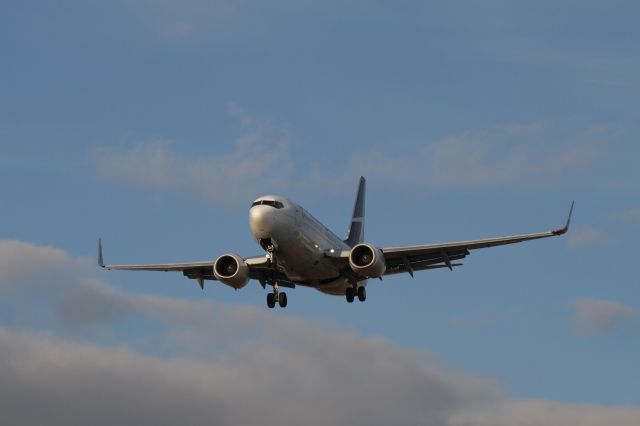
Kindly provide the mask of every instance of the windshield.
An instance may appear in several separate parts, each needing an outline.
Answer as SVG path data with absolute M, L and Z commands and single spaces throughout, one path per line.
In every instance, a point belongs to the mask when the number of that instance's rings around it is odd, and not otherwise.
M 257 205 L 266 205 L 280 209 L 284 207 L 283 203 L 279 201 L 269 200 L 259 200 L 252 203 L 251 207 L 253 207 Z

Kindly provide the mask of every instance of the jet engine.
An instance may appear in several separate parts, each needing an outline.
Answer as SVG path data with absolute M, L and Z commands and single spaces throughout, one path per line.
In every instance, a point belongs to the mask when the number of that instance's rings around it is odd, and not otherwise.
M 386 265 L 384 257 L 381 251 L 373 245 L 366 243 L 361 243 L 352 248 L 349 257 L 349 263 L 352 270 L 361 276 L 374 278 L 382 276 L 386 270 Z
M 216 279 L 225 284 L 236 289 L 244 287 L 250 280 L 248 264 L 241 257 L 233 253 L 224 254 L 217 258 L 213 266 L 214 275 Z

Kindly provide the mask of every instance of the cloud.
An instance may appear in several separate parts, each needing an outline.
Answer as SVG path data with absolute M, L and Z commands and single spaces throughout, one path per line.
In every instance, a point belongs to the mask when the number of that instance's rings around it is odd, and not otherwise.
M 456 189 L 471 189 L 484 187 L 530 189 L 560 187 L 571 181 L 575 174 L 593 169 L 604 159 L 613 139 L 622 131 L 606 126 L 597 126 L 572 134 L 554 127 L 549 123 L 542 122 L 525 125 L 505 125 L 482 131 L 469 131 L 415 148 L 391 151 L 384 147 L 373 147 L 365 153 L 360 153 L 352 159 L 347 169 L 365 172 L 370 176 L 389 185 L 405 187 L 409 181 L 413 185 L 420 185 L 425 189 L 436 191 Z
M 512 323 L 517 317 L 519 313 L 519 310 L 515 308 L 510 308 L 503 311 L 493 312 L 469 313 L 465 316 L 453 318 L 449 320 L 449 325 L 453 328 L 462 331 L 470 332 L 485 329 L 494 328 L 503 324 Z
M 626 223 L 633 222 L 640 222 L 640 208 L 633 208 L 631 209 L 625 210 L 617 212 L 612 215 L 612 219 L 618 222 L 622 222 Z
M 207 421 L 222 425 L 253 424 L 267 416 L 279 424 L 325 424 L 350 423 L 387 424 L 397 419 L 406 424 L 422 417 L 430 422 L 443 423 L 451 410 L 467 401 L 482 401 L 495 398 L 498 393 L 489 381 L 448 371 L 429 354 L 399 348 L 382 338 L 364 338 L 351 331 L 340 331 L 317 326 L 302 319 L 283 316 L 274 324 L 273 312 L 253 307 L 227 306 L 208 301 L 197 302 L 124 292 L 100 282 L 61 250 L 4 240 L 3 246 L 22 247 L 23 264 L 37 270 L 40 263 L 46 267 L 63 255 L 69 274 L 52 277 L 47 291 L 58 315 L 43 320 L 38 328 L 49 328 L 49 332 L 0 327 L 0 371 L 0 406 L 4 420 L 10 424 L 144 423 L 165 424 L 197 424 Z M 150 333 L 160 336 L 157 343 L 127 341 L 129 330 L 142 322 L 154 324 Z M 112 337 L 101 346 L 83 340 L 95 336 L 96 327 L 108 328 Z M 28 284 L 28 276 L 0 270 L 0 280 L 19 279 L 22 284 Z M 61 337 L 54 332 L 61 326 L 66 337 Z M 22 285 L 22 291 L 29 292 L 28 285 Z
M 132 0 L 125 3 L 130 14 L 135 18 L 137 23 L 143 30 L 159 40 L 169 42 L 184 42 L 191 41 L 231 32 L 240 19 L 243 2 L 223 0 L 188 0 L 184 1 L 168 0 Z
M 109 182 L 133 185 L 141 189 L 146 189 L 184 194 L 226 205 L 240 202 L 245 203 L 252 197 L 256 197 L 269 189 L 287 187 L 292 171 L 291 139 L 287 129 L 273 124 L 271 120 L 255 116 L 236 105 L 230 105 L 230 114 L 240 124 L 241 134 L 231 145 L 230 149 L 203 156 L 188 156 L 176 149 L 176 143 L 164 140 L 158 140 L 146 143 L 124 143 L 117 147 L 100 146 L 93 149 L 89 156 L 92 162 L 96 165 L 99 176 Z
M 434 142 L 402 150 L 390 150 L 386 147 L 374 146 L 347 159 L 333 159 L 328 164 L 325 160 L 313 159 L 297 174 L 294 165 L 302 160 L 294 156 L 293 145 L 288 128 L 274 124 L 271 120 L 256 116 L 236 105 L 230 105 L 229 113 L 241 126 L 241 135 L 231 145 L 229 150 L 202 156 L 189 156 L 180 151 L 178 143 L 162 140 L 143 143 L 123 143 L 116 147 L 101 146 L 93 149 L 89 156 L 104 181 L 129 185 L 142 189 L 183 194 L 229 206 L 244 203 L 252 197 L 277 190 L 289 193 L 302 192 L 309 188 L 333 192 L 351 189 L 358 175 L 364 175 L 382 187 L 402 188 L 406 191 L 466 191 L 482 189 L 500 189 L 535 190 L 564 187 L 580 180 L 584 173 L 591 171 L 605 161 L 612 142 L 623 131 L 606 126 L 597 126 L 578 132 L 569 133 L 544 122 L 525 125 L 504 125 L 481 131 L 470 131 Z
M 47 281 L 58 281 L 67 275 L 69 268 L 74 265 L 74 260 L 64 251 L 54 247 L 37 245 L 14 240 L 0 239 L 0 293 L 16 291 L 34 293 L 47 286 Z M 78 262 L 75 267 L 81 266 Z
M 575 232 L 570 233 L 567 242 L 568 245 L 573 248 L 579 248 L 587 246 L 601 246 L 611 244 L 612 242 L 611 238 L 604 232 L 594 228 L 589 227 Z
M 284 339 L 248 346 L 207 362 L 186 358 L 163 359 L 134 352 L 125 348 L 104 348 L 62 339 L 46 334 L 18 333 L 0 329 L 0 347 L 5 348 L 0 356 L 0 407 L 7 424 L 159 424 L 199 424 L 204 421 L 221 425 L 257 424 L 268 416 L 271 422 L 284 425 L 303 424 L 446 424 L 450 412 L 469 402 L 485 401 L 493 394 L 492 388 L 482 381 L 445 372 L 435 367 L 422 356 L 398 349 L 380 339 L 362 339 L 352 335 L 317 334 L 288 343 Z
M 524 401 L 507 401 L 494 405 L 477 407 L 476 409 L 466 410 L 452 417 L 451 425 L 500 426 L 518 426 L 541 425 L 552 426 L 556 425 L 577 426 L 620 426 L 634 424 L 638 421 L 640 411 L 637 407 L 613 406 L 603 406 L 587 404 L 564 404 L 548 401 L 522 400 Z
M 0 281 L 14 279 L 25 285 L 31 273 L 43 274 L 54 260 L 65 260 L 68 274 L 52 275 L 47 293 L 58 314 L 29 329 L 0 325 L 0 409 L 5 423 L 26 425 L 53 424 L 196 424 L 239 425 L 260 423 L 268 416 L 270 422 L 283 425 L 304 424 L 423 424 L 446 425 L 591 424 L 626 425 L 640 422 L 640 409 L 632 407 L 608 407 L 593 405 L 571 405 L 540 401 L 516 401 L 506 398 L 492 381 L 447 368 L 431 354 L 397 346 L 381 337 L 364 337 L 351 330 L 340 329 L 256 307 L 223 305 L 208 301 L 199 302 L 124 292 L 102 282 L 79 260 L 58 249 L 5 240 L 0 247 L 21 247 L 22 266 L 37 270 L 26 275 L 0 269 Z M 153 341 L 131 336 L 131 329 L 148 323 L 147 333 L 157 336 Z M 96 338 L 95 327 L 107 328 L 111 340 Z M 28 293 L 27 285 L 16 287 Z
M 55 424 L 154 424 L 158 425 L 215 423 L 222 426 L 260 423 L 267 415 L 270 422 L 285 425 L 367 424 L 482 425 L 503 426 L 538 424 L 553 425 L 635 425 L 640 419 L 640 409 L 633 407 L 602 406 L 586 404 L 564 404 L 541 401 L 513 401 L 502 399 L 490 383 L 443 369 L 427 356 L 398 348 L 383 340 L 344 333 L 314 333 L 307 336 L 284 334 L 282 338 L 242 347 L 211 360 L 204 361 L 186 357 L 162 358 L 142 354 L 123 347 L 104 347 L 63 339 L 49 334 L 17 332 L 0 327 L 0 381 L 0 406 L 5 423 L 26 425 Z
M 573 312 L 571 320 L 575 330 L 582 334 L 598 336 L 610 334 L 617 330 L 629 330 L 635 333 L 640 332 L 640 311 L 632 307 L 608 300 L 596 299 L 581 299 L 573 301 L 572 305 Z

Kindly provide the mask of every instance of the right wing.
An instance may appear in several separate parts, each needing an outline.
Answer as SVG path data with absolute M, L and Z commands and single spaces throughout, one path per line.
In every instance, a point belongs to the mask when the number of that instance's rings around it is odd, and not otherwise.
M 160 271 L 168 272 L 169 271 L 181 272 L 187 277 L 193 279 L 197 279 L 202 287 L 202 280 L 216 280 L 213 272 L 214 260 L 192 262 L 172 263 L 136 264 L 117 265 L 104 263 L 102 245 L 101 239 L 99 239 L 98 256 L 98 263 L 100 267 L 110 270 Z M 262 279 L 270 269 L 271 265 L 269 259 L 264 256 L 245 257 L 244 260 L 249 267 L 250 275 L 250 279 Z

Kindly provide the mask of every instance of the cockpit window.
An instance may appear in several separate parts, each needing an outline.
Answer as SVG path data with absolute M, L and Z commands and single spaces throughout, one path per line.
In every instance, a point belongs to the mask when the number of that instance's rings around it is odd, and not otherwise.
M 252 203 L 251 207 L 258 205 L 266 205 L 277 208 L 278 209 L 284 208 L 284 207 L 283 203 L 279 201 L 269 200 L 259 200 Z

